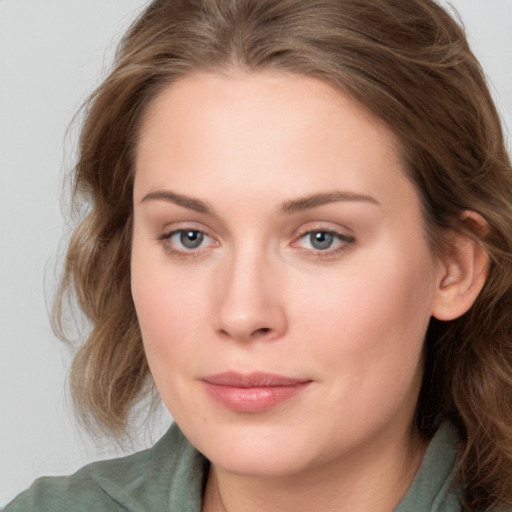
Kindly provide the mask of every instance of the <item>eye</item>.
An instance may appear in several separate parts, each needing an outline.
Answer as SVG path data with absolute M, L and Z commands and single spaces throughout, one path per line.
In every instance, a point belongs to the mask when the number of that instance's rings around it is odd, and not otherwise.
M 309 251 L 332 253 L 345 249 L 346 246 L 354 242 L 354 238 L 343 234 L 328 230 L 318 229 L 320 230 L 312 230 L 305 233 L 293 244 Z
M 164 234 L 158 238 L 167 251 L 173 254 L 178 255 L 196 254 L 200 250 L 216 244 L 215 240 L 202 231 L 197 229 L 184 228 L 175 230 L 169 233 Z
M 171 235 L 172 236 L 168 239 L 175 244 L 183 247 L 187 249 L 195 249 L 200 248 L 205 238 L 205 234 L 197 230 L 180 230 Z
M 334 234 L 329 232 L 323 231 L 317 231 L 315 232 L 311 232 L 305 235 L 306 240 L 312 248 L 319 250 L 324 250 L 328 249 L 332 247 L 336 240 Z

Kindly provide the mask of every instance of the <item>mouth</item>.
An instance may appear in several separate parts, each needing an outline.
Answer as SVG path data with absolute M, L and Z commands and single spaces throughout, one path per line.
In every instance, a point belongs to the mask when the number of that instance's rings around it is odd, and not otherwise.
M 201 379 L 209 395 L 220 404 L 232 411 L 250 413 L 262 412 L 270 409 L 302 392 L 313 382 L 309 379 L 303 379 L 258 372 L 247 374 L 243 374 L 235 372 L 224 372 Z

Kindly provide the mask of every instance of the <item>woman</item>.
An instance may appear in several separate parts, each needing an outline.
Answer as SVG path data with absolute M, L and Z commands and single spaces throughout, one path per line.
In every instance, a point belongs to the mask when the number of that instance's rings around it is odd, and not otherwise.
M 89 101 L 74 180 L 77 200 L 88 196 L 91 207 L 70 242 L 61 296 L 73 293 L 93 326 L 73 364 L 72 384 L 78 408 L 86 420 L 118 436 L 127 430 L 131 408 L 154 385 L 177 423 L 151 450 L 123 459 L 90 465 L 70 477 L 38 481 L 6 510 L 201 510 L 205 511 L 298 510 L 492 510 L 512 504 L 512 373 L 511 320 L 512 173 L 498 117 L 479 66 L 460 28 L 443 9 L 429 0 L 267 1 L 263 0 L 159 1 L 152 2 L 123 39 L 113 71 Z

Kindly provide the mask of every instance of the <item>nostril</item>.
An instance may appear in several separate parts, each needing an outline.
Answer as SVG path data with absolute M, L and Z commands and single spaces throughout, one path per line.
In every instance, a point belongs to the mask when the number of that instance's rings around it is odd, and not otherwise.
M 253 336 L 264 335 L 271 331 L 271 329 L 269 328 L 260 328 L 256 330 L 252 333 Z

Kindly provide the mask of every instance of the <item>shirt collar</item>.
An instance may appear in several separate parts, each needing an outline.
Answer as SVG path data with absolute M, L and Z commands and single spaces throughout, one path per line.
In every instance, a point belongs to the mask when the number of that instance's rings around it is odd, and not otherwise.
M 454 481 L 457 470 L 457 454 L 459 438 L 455 429 L 450 423 L 445 422 L 440 427 L 430 443 L 425 454 L 419 469 L 411 485 L 394 512 L 454 512 L 462 510 L 458 491 L 454 486 Z
M 150 449 L 130 457 L 124 458 L 108 466 L 108 470 L 94 474 L 94 480 L 105 492 L 128 512 L 144 512 L 148 510 L 155 512 L 174 510 L 193 512 L 201 512 L 201 502 L 210 463 L 188 441 L 174 423 L 166 434 Z M 409 489 L 394 512 L 451 512 L 461 510 L 461 505 L 456 491 L 452 487 L 455 474 L 458 438 L 455 428 L 448 423 L 443 423 L 429 445 L 421 465 Z
M 118 467 L 111 465 L 104 471 L 94 474 L 93 478 L 100 487 L 127 512 L 168 512 L 172 510 L 192 512 L 201 512 L 201 500 L 208 472 L 209 462 L 188 441 L 174 423 L 164 436 L 150 449 L 120 460 Z

